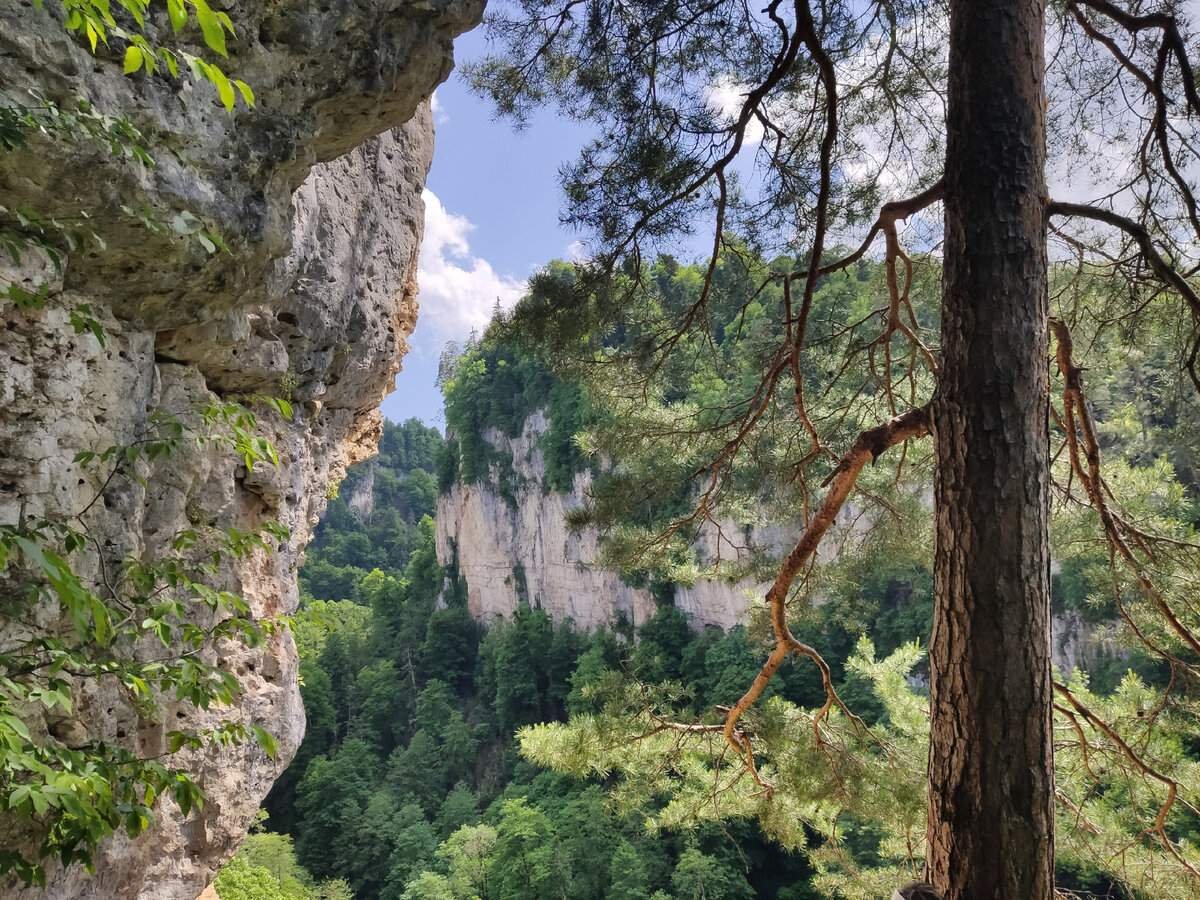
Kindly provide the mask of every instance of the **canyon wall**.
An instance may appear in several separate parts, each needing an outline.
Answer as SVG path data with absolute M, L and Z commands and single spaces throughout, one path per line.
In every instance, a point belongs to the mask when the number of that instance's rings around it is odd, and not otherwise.
M 520 434 L 514 439 L 492 428 L 482 436 L 512 464 L 508 498 L 496 470 L 490 479 L 474 484 L 456 483 L 438 499 L 436 551 L 441 565 L 454 565 L 465 584 L 469 611 L 481 622 L 512 615 L 522 600 L 561 621 L 569 619 L 581 628 L 593 628 L 623 617 L 636 626 L 654 614 L 655 600 L 649 589 L 632 587 L 600 563 L 600 534 L 593 528 L 569 529 L 565 516 L 585 504 L 591 481 L 590 471 L 577 472 L 571 492 L 554 492 L 545 485 L 545 464 L 538 440 L 550 426 L 544 414 L 539 411 L 528 417 Z M 750 605 L 765 594 L 767 585 L 746 581 L 698 580 L 694 584 L 674 587 L 674 603 L 697 629 L 711 626 L 727 629 L 745 620 Z M 700 560 L 741 559 L 750 545 L 780 555 L 791 547 L 800 530 L 796 524 L 752 528 L 733 522 L 722 522 L 720 528 L 701 528 L 696 552 Z M 1074 612 L 1054 616 L 1052 659 L 1064 672 L 1107 656 L 1124 655 L 1109 629 L 1091 625 Z M 852 501 L 842 508 L 835 530 L 820 547 L 818 559 L 829 560 L 841 542 L 870 527 Z
M 550 423 L 541 411 L 529 416 L 520 435 L 513 439 L 492 428 L 483 437 L 512 462 L 513 502 L 504 497 L 497 479 L 477 484 L 456 483 L 440 497 L 437 510 L 437 555 L 443 565 L 455 564 L 466 585 L 468 608 L 481 621 L 511 615 L 523 599 L 559 620 L 569 619 L 585 630 L 613 622 L 619 615 L 638 626 L 654 614 L 657 605 L 650 589 L 630 587 L 615 571 L 600 566 L 600 535 L 593 527 L 574 530 L 567 527 L 566 514 L 584 504 L 591 481 L 590 471 L 577 472 L 570 493 L 552 492 L 545 487 L 545 462 L 538 442 Z M 675 586 L 674 602 L 697 628 L 712 626 L 729 629 L 744 619 L 750 603 L 764 592 L 764 585 L 699 579 L 695 584 Z M 781 547 L 787 530 L 778 528 L 748 530 L 734 523 L 723 523 L 721 535 L 709 528 L 702 530 L 698 552 L 701 559 L 736 559 L 746 552 L 743 545 Z
M 0 281 L 52 287 L 45 309 L 24 311 L 0 304 L 0 523 L 36 516 L 65 517 L 84 508 L 100 489 L 97 473 L 73 462 L 77 453 L 145 438 L 158 412 L 188 418 L 204 401 L 256 393 L 292 398 L 292 420 L 264 412 L 259 423 L 280 454 L 280 466 L 244 466 L 224 448 L 190 446 L 146 471 L 143 483 L 121 478 L 86 517 L 98 550 L 82 555 L 81 574 L 91 576 L 127 557 L 151 558 L 181 529 L 203 525 L 250 529 L 276 519 L 292 531 L 283 553 L 259 553 L 222 569 L 217 585 L 244 595 L 257 615 L 292 612 L 297 604 L 296 567 L 330 488 L 351 464 L 373 454 L 379 431 L 379 403 L 392 384 L 416 317 L 416 263 L 423 219 L 421 192 L 433 150 L 429 95 L 452 69 L 452 39 L 479 21 L 483 0 L 342 0 L 320 5 L 291 0 L 240 0 L 224 4 L 239 33 L 223 68 L 254 86 L 260 106 L 226 114 L 208 85 L 121 74 L 120 54 L 102 48 L 95 59 L 52 20 L 56 5 L 3 4 L 0 15 L 3 100 L 28 103 L 31 89 L 67 108 L 83 97 L 105 113 L 127 117 L 145 134 L 157 164 L 146 168 L 85 140 L 32 139 L 24 148 L 0 155 L 0 197 L 5 208 L 73 219 L 84 210 L 106 246 L 88 240 L 58 268 L 34 254 L 0 264 Z M 235 710 L 209 714 L 169 703 L 156 720 L 141 719 L 111 686 L 86 687 L 71 720 L 40 723 L 75 742 L 113 741 L 147 756 L 163 753 L 170 728 L 202 728 L 222 716 L 262 725 L 276 736 L 281 751 L 274 761 L 253 745 L 185 754 L 182 761 L 208 795 L 204 809 L 185 818 L 169 800 L 160 801 L 151 830 L 134 839 L 118 836 L 103 845 L 94 873 L 51 868 L 45 890 L 0 883 L 3 897 L 194 900 L 237 846 L 272 782 L 294 753 L 304 729 L 294 644 L 285 631 L 255 650 L 230 642 L 216 648 L 213 658 L 240 678 L 245 690 Z M 185 212 L 222 237 L 229 249 L 213 253 L 175 229 L 147 229 L 130 210 L 146 209 L 168 221 Z M 70 327 L 70 311 L 86 306 L 104 328 L 105 341 Z M 21 842 L 9 823 L 1 842 Z

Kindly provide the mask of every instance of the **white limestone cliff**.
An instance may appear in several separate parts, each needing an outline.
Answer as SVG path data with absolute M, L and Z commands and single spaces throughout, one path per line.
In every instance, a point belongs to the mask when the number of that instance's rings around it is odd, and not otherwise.
M 559 620 L 572 620 L 578 627 L 588 629 L 611 623 L 619 616 L 638 626 L 654 614 L 657 605 L 649 589 L 630 587 L 615 571 L 600 566 L 600 535 L 594 528 L 569 529 L 565 515 L 585 502 L 591 481 L 590 471 L 576 472 L 572 491 L 561 493 L 546 490 L 544 461 L 538 440 L 550 424 L 541 411 L 527 418 L 520 436 L 512 438 L 492 429 L 483 437 L 512 461 L 516 501 L 510 504 L 494 481 L 476 484 L 456 483 L 438 499 L 436 544 L 438 559 L 444 565 L 455 564 L 466 585 L 468 607 L 474 617 L 484 621 L 513 614 L 522 599 Z M 703 579 L 690 586 L 675 586 L 674 601 L 697 628 L 712 626 L 728 629 L 745 619 L 746 610 L 763 588 L 751 582 L 733 583 Z M 714 559 L 719 548 L 726 560 L 742 551 L 707 529 L 698 548 L 702 558 Z M 775 529 L 755 535 L 759 542 L 778 543 L 783 531 Z
M 588 471 L 576 473 L 571 492 L 551 492 L 545 484 L 545 466 L 538 440 L 550 426 L 543 412 L 536 412 L 527 418 L 521 433 L 513 439 L 493 429 L 482 436 L 512 464 L 511 501 L 501 491 L 499 476 L 475 484 L 456 483 L 438 499 L 436 545 L 439 563 L 456 567 L 465 584 L 469 611 L 480 621 L 511 616 L 523 599 L 561 621 L 569 619 L 584 630 L 611 623 L 621 616 L 636 626 L 654 614 L 656 601 L 649 590 L 629 586 L 615 572 L 600 565 L 600 534 L 593 528 L 569 529 L 566 515 L 585 504 L 592 479 Z M 673 600 L 695 628 L 716 627 L 727 629 L 746 621 L 750 605 L 765 594 L 766 584 L 701 579 L 690 585 L 675 586 Z M 696 548 L 700 560 L 740 558 L 747 544 L 779 554 L 789 548 L 799 529 L 795 524 L 752 528 L 723 521 L 720 536 L 714 527 L 703 527 Z M 1065 672 L 1104 656 L 1125 653 L 1108 631 L 1091 625 L 1075 614 L 1054 616 L 1053 663 Z M 856 504 L 848 503 L 839 517 L 840 533 L 825 541 L 818 555 L 827 560 L 837 553 L 840 542 L 869 527 Z

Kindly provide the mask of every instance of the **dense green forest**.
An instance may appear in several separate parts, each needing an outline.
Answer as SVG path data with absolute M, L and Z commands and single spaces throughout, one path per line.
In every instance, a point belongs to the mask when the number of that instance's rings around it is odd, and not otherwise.
M 688 506 L 687 459 L 654 445 L 624 443 L 603 383 L 553 374 L 553 363 L 512 338 L 512 325 L 576 277 L 568 266 L 551 266 L 513 320 L 497 322 L 483 340 L 467 348 L 444 385 L 450 439 L 414 420 L 385 427 L 378 457 L 353 469 L 326 513 L 301 574 L 304 604 L 294 623 L 309 727 L 303 746 L 265 804 L 269 818 L 216 883 L 223 900 L 354 897 L 363 900 L 575 900 L 729 900 L 756 897 L 796 900 L 831 895 L 825 876 L 897 871 L 892 834 L 862 810 L 876 803 L 888 813 L 921 808 L 920 770 L 898 776 L 887 804 L 870 795 L 839 817 L 836 839 L 804 824 L 802 841 L 787 848 L 741 807 L 725 819 L 697 809 L 693 822 L 678 815 L 678 797 L 632 766 L 571 765 L 562 736 L 590 760 L 589 734 L 569 730 L 550 741 L 536 729 L 524 732 L 525 756 L 515 733 L 544 722 L 645 724 L 645 709 L 669 710 L 679 720 L 709 721 L 741 696 L 763 663 L 764 633 L 756 615 L 733 631 L 695 630 L 672 604 L 673 584 L 699 570 L 684 541 L 665 550 L 659 563 L 627 560 L 629 537 L 659 527 Z M 589 634 L 550 620 L 532 598 L 513 618 L 482 626 L 471 619 L 457 572 L 435 560 L 433 518 L 439 484 L 489 479 L 511 489 L 511 466 L 483 436 L 491 428 L 515 436 L 533 410 L 546 409 L 553 424 L 541 439 L 548 486 L 564 489 L 581 467 L 595 471 L 594 505 L 580 517 L 607 528 L 610 561 L 630 580 L 654 588 L 659 612 L 636 631 L 623 621 Z M 821 650 L 839 694 L 865 723 L 924 753 L 905 728 L 927 680 L 919 648 L 927 644 L 933 610 L 927 514 L 911 495 L 923 524 L 916 528 L 885 516 L 862 542 L 822 568 L 821 601 L 795 610 L 794 632 Z M 1193 519 L 1193 429 L 1152 340 L 1142 357 L 1124 361 L 1096 395 L 1106 448 L 1128 479 L 1154 485 L 1159 497 L 1146 512 L 1188 528 Z M 666 403 L 700 410 L 754 363 L 743 337 L 769 328 L 764 299 L 717 312 L 717 348 L 707 363 L 669 371 Z M 1054 589 L 1054 608 L 1101 627 L 1117 616 L 1102 547 L 1080 539 L 1070 522 L 1063 526 Z M 1164 684 L 1171 672 L 1135 648 L 1115 646 L 1090 658 L 1091 671 L 1074 683 L 1098 699 Z M 853 274 L 828 280 L 817 297 L 829 323 L 852 319 L 881 276 L 878 266 L 863 263 Z M 789 659 L 767 689 L 766 699 L 800 709 L 819 708 L 826 697 L 818 671 L 803 659 Z M 1059 863 L 1059 887 L 1106 896 L 1147 897 L 1068 846 Z M 664 259 L 655 269 L 654 304 L 682 303 L 697 289 L 698 269 Z M 732 264 L 718 273 L 714 305 L 743 293 L 745 274 Z M 599 342 L 607 354 L 636 353 L 640 335 L 631 325 Z M 769 453 L 745 476 L 751 497 L 771 475 Z M 644 764 L 686 765 L 687 758 L 648 745 Z M 592 441 L 625 455 L 620 465 L 598 466 Z M 1123 787 L 1115 782 L 1107 805 L 1117 830 Z M 1171 824 L 1180 836 L 1197 833 L 1197 820 L 1181 814 Z M 1186 762 L 1199 752 L 1194 743 L 1171 751 Z M 820 788 L 820 765 L 806 771 Z
M 471 620 L 452 578 L 433 558 L 432 503 L 406 505 L 401 513 L 380 503 L 382 497 L 408 497 L 410 481 L 422 486 L 436 462 L 438 433 L 413 421 L 386 427 L 379 457 L 352 472 L 331 505 L 304 568 L 305 602 L 294 628 L 301 655 L 308 733 L 296 759 L 267 801 L 269 832 L 257 832 L 217 882 L 222 900 L 270 898 L 266 884 L 281 897 L 331 897 L 339 879 L 357 898 L 526 897 L 809 897 L 805 859 L 773 849 L 753 827 L 709 827 L 663 840 L 611 808 L 600 786 L 540 770 L 519 757 L 512 736 L 518 728 L 591 709 L 599 702 L 592 689 L 611 671 L 631 668 L 649 680 L 675 679 L 693 686 L 696 709 L 733 701 L 758 665 L 757 654 L 745 631 L 695 633 L 669 603 L 634 636 L 623 623 L 588 636 L 527 607 L 511 620 L 482 629 Z M 371 558 L 356 555 L 363 538 L 381 550 L 402 544 L 409 548 L 402 567 L 361 571 Z M 370 516 L 359 516 L 346 502 L 370 468 L 374 469 L 376 505 Z M 798 675 L 788 681 L 799 698 L 812 688 Z M 347 600 L 321 590 L 349 585 Z

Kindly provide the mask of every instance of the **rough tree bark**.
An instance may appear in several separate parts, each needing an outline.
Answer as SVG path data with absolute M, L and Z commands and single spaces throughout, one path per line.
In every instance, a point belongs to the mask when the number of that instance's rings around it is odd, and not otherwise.
M 929 878 L 951 900 L 1049 900 L 1053 894 L 1053 773 L 1052 768 L 1048 513 L 1047 275 L 1045 241 L 1044 0 L 950 0 L 951 32 L 945 206 L 945 251 L 941 377 L 933 417 L 939 459 L 936 492 L 935 618 L 931 646 L 931 708 Z

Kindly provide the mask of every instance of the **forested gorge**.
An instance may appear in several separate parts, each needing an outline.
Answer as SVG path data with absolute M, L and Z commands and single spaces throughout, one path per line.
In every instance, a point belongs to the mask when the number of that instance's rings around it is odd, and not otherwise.
M 0 7 L 0 895 L 22 899 L 412 900 L 826 898 L 914 900 L 1196 900 L 1200 883 L 1200 10 L 1181 0 L 491 0 L 370 0 L 20 0 Z M 558 228 L 524 230 L 502 273 L 470 247 L 472 224 L 427 189 L 440 87 L 455 68 L 455 39 L 483 24 L 483 38 L 458 84 L 519 133 L 555 118 L 571 139 L 529 168 L 558 173 Z M 411 344 L 427 367 L 419 307 L 449 336 L 491 322 L 440 359 L 445 434 L 414 420 L 384 426 L 382 407 Z M 496 228 L 523 221 L 539 199 L 469 166 L 459 173 Z M 474 147 L 496 152 L 474 106 Z
M 753 725 L 796 820 L 780 821 L 749 784 L 721 783 L 720 743 L 683 741 L 661 726 L 668 721 L 717 723 L 759 673 L 770 634 L 760 607 L 734 630 L 697 629 L 672 604 L 673 585 L 697 578 L 767 578 L 774 562 L 766 550 L 719 564 L 694 549 L 700 523 L 689 523 L 651 553 L 652 537 L 687 511 L 699 487 L 686 476 L 706 450 L 646 426 L 670 414 L 714 415 L 738 377 L 750 377 L 775 325 L 767 311 L 782 299 L 779 286 L 742 305 L 746 284 L 769 264 L 740 254 L 724 259 L 713 280 L 711 344 L 662 378 L 657 403 L 633 417 L 619 370 L 662 314 L 687 306 L 702 282 L 703 269 L 662 258 L 617 327 L 578 336 L 609 363 L 584 367 L 537 351 L 527 335 L 530 317 L 552 323 L 544 307 L 586 279 L 584 270 L 556 262 L 533 280 L 530 297 L 483 336 L 444 361 L 448 439 L 416 421 L 386 426 L 378 457 L 353 469 L 329 507 L 301 573 L 304 601 L 293 627 L 300 650 L 308 729 L 301 750 L 266 802 L 269 817 L 216 882 L 222 900 L 283 897 L 405 898 L 412 900 L 551 898 L 736 898 L 877 897 L 919 866 L 910 842 L 924 829 L 923 769 L 932 585 L 927 461 L 914 456 L 905 472 L 879 471 L 863 483 L 880 505 L 848 522 L 833 554 L 812 571 L 792 626 L 798 639 L 821 650 L 838 695 L 880 744 L 864 741 L 849 727 L 828 737 L 865 762 L 832 762 L 796 722 L 801 710 L 818 711 L 827 698 L 818 669 L 803 657 L 786 661 L 770 684 Z M 433 520 L 439 481 L 492 482 L 514 505 L 512 460 L 499 455 L 487 434 L 516 434 L 538 409 L 553 422 L 540 441 L 548 486 L 568 490 L 574 471 L 592 471 L 592 499 L 571 525 L 603 531 L 605 561 L 633 583 L 651 586 L 660 606 L 652 619 L 636 625 L 618 618 L 590 634 L 549 618 L 529 595 L 513 618 L 479 623 L 469 614 L 461 575 L 435 559 Z M 1118 359 L 1101 342 L 1091 351 L 1111 364 L 1091 394 L 1114 493 L 1143 504 L 1128 513 L 1186 540 L 1195 526 L 1196 414 L 1153 326 L 1140 333 L 1141 352 Z M 1114 718 L 1143 716 L 1172 678 L 1170 667 L 1115 635 L 1119 612 L 1105 548 L 1078 510 L 1065 503 L 1055 518 L 1053 601 L 1062 640 L 1090 638 L 1080 671 L 1066 673 L 1075 694 Z M 1139 818 L 1154 801 L 1121 768 L 1062 755 L 1059 788 L 1090 829 L 1079 843 L 1063 828 L 1056 874 L 1059 890 L 1083 896 L 1180 897 L 1151 875 L 1105 854 L 1138 838 Z M 888 275 L 882 266 L 867 262 L 825 279 L 816 293 L 814 347 L 837 339 L 837 323 L 863 318 Z M 793 521 L 800 495 L 771 488 L 775 435 L 767 434 L 743 472 L 740 524 Z M 1200 745 L 1185 725 L 1154 754 L 1183 784 L 1200 763 Z M 914 309 L 932 327 L 936 260 L 920 259 Z M 1179 807 L 1168 821 L 1172 839 L 1185 846 L 1197 841 L 1200 818 Z M 1104 785 L 1098 793 L 1073 768 L 1091 765 Z M 815 394 L 836 374 L 815 366 Z

